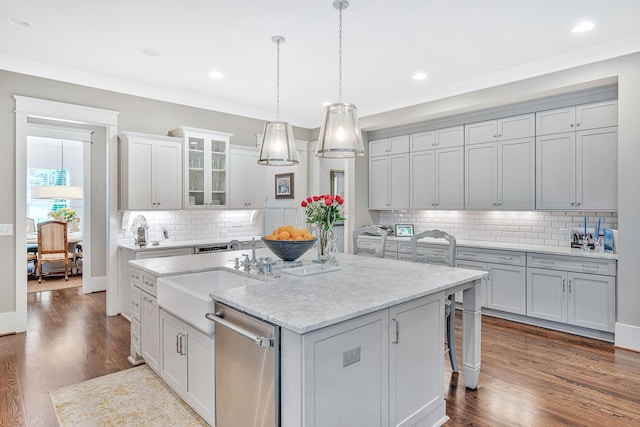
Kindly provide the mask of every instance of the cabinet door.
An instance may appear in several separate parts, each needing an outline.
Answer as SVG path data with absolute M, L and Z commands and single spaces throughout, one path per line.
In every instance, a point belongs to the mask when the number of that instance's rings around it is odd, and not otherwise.
M 169 209 L 182 209 L 182 145 L 175 143 L 161 143 L 156 145 L 156 153 L 154 165 L 154 180 L 155 208 L 164 210 Z
M 488 297 L 488 307 L 494 309 L 519 314 L 526 314 L 526 276 L 525 267 L 511 266 L 496 264 L 489 264 Z
M 575 107 L 570 107 L 544 111 L 538 112 L 536 114 L 536 136 L 548 135 L 553 134 L 575 131 Z
M 205 188 L 207 176 L 205 173 L 205 141 L 204 137 L 196 136 L 188 136 L 185 142 L 185 167 L 186 171 L 185 180 L 185 187 L 184 191 L 185 195 L 184 206 L 188 208 L 204 207 L 208 200 L 205 201 Z
M 410 135 L 410 152 L 422 151 L 426 150 L 430 150 L 435 148 L 435 131 L 428 131 Z
M 497 159 L 496 152 L 496 143 L 485 143 L 465 146 L 466 159 L 465 172 L 465 207 L 468 209 L 493 209 L 497 207 L 496 194 L 497 169 L 496 164 Z
M 569 282 L 568 313 L 568 323 L 579 326 L 610 332 L 614 332 L 615 320 L 615 277 L 580 273 L 568 273 Z
M 462 146 L 457 147 L 438 149 L 435 151 L 436 157 L 436 172 L 435 176 L 436 194 L 436 207 L 439 209 L 464 209 L 464 150 Z M 423 182 L 426 187 L 428 182 Z
M 464 126 L 465 130 L 465 138 L 464 143 L 468 145 L 491 142 L 497 141 L 497 120 L 490 120 L 488 121 L 467 124 Z
M 178 393 L 183 394 L 187 389 L 187 361 L 186 356 L 188 348 L 187 336 L 183 331 L 183 322 L 162 309 L 160 315 L 161 357 L 161 361 L 160 376 L 166 383 Z
M 617 127 L 599 129 L 576 132 L 576 204 L 579 209 L 600 210 L 618 210 L 617 201 L 618 197 L 617 188 L 618 175 L 617 158 Z
M 154 173 L 153 166 L 155 153 L 153 140 L 138 138 L 129 142 L 128 149 L 128 158 L 129 166 L 128 171 L 129 175 L 128 182 L 128 198 L 127 209 L 154 209 L 155 198 L 154 191 L 155 187 L 154 182 Z
M 497 201 L 499 209 L 535 209 L 535 143 L 534 138 L 525 138 L 506 141 L 497 142 Z
M 211 135 L 207 140 L 207 152 L 208 160 L 205 164 L 205 173 L 209 175 L 205 182 L 209 183 L 207 197 L 209 200 L 209 207 L 219 208 L 224 207 L 228 204 L 228 183 L 227 176 L 229 167 L 228 150 L 229 145 L 228 140 L 221 140 Z
M 536 139 L 536 209 L 575 209 L 575 132 L 538 137 Z
M 402 154 L 389 155 L 389 193 L 388 197 L 390 205 L 387 207 L 393 209 L 408 209 L 409 205 L 409 153 Z
M 526 314 L 529 316 L 553 321 L 566 323 L 567 319 L 567 276 L 566 272 L 535 268 L 527 268 L 527 310 Z
M 186 353 L 186 372 L 187 378 L 186 399 L 190 406 L 196 410 L 209 424 L 215 425 L 215 409 L 214 338 L 207 335 L 193 328 L 187 324 L 184 324 L 184 331 L 187 337 L 188 343 L 188 349 Z
M 427 416 L 433 409 L 442 404 L 444 398 L 443 391 L 444 350 L 440 345 L 444 338 L 444 305 L 441 299 L 428 297 L 390 308 L 390 319 L 389 339 L 391 343 L 389 353 L 389 413 L 391 426 L 409 426 L 420 425 L 420 421 Z
M 229 191 L 229 207 L 234 208 L 242 208 L 247 207 L 248 200 L 247 193 L 249 184 L 247 166 L 247 153 L 240 151 L 235 151 L 232 149 L 230 153 L 229 172 L 230 176 Z
M 131 290 L 131 317 L 139 321 L 141 318 L 141 311 L 142 291 L 136 286 L 130 284 Z
M 306 334 L 302 336 L 302 360 L 309 362 L 302 365 L 303 387 L 302 393 L 307 403 L 304 407 L 302 425 L 311 427 L 334 426 L 388 426 L 389 414 L 388 390 L 389 386 L 389 321 L 388 310 L 383 310 Z M 444 363 L 442 353 L 440 363 Z M 438 346 L 441 353 L 443 348 Z
M 438 129 L 435 132 L 435 138 L 436 148 L 448 148 L 453 147 L 460 146 L 464 145 L 464 125 L 457 126 L 448 128 Z
M 435 149 L 426 151 L 414 152 L 410 154 L 410 208 L 417 209 L 432 209 L 437 206 L 436 197 L 436 185 L 435 181 L 436 173 L 435 156 Z
M 388 156 L 382 156 L 380 157 L 374 157 L 369 159 L 369 209 L 387 209 L 388 207 L 389 179 Z
M 576 126 L 577 130 L 583 130 L 616 126 L 618 125 L 617 108 L 617 100 L 610 100 L 596 103 L 586 104 L 576 106 Z
M 247 169 L 248 173 L 247 190 L 247 207 L 255 209 L 263 208 L 265 203 L 265 192 L 264 188 L 265 178 L 265 168 L 257 163 L 259 157 L 259 153 L 256 149 L 255 151 L 250 151 L 247 155 Z M 230 184 L 234 181 L 231 179 Z M 232 194 L 230 190 L 230 197 Z
M 389 154 L 391 155 L 395 154 L 408 153 L 409 151 L 410 142 L 409 135 L 404 135 L 400 136 L 394 137 L 389 138 Z
M 142 339 L 141 345 L 142 349 L 142 355 L 149 367 L 157 373 L 159 372 L 160 350 L 159 323 L 159 307 L 156 298 L 144 292 L 142 298 L 142 311 L 141 315 Z
M 386 156 L 389 154 L 389 140 L 387 138 L 383 139 L 369 141 L 369 157 Z
M 535 113 L 503 118 L 497 120 L 497 134 L 498 140 L 507 140 L 534 137 L 535 135 Z
M 457 259 L 455 267 L 488 272 L 489 270 L 487 263 L 474 261 L 470 261 Z M 480 299 L 482 307 L 487 307 L 488 303 L 487 282 L 488 282 L 487 278 L 483 278 L 480 283 Z M 458 298 L 458 294 L 456 294 L 456 302 L 462 302 L 462 292 L 460 292 L 460 298 Z

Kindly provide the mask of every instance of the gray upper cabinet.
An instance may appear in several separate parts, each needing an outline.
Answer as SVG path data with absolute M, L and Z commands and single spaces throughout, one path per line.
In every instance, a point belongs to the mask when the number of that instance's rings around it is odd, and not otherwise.
M 617 114 L 617 100 L 611 100 L 600 102 L 580 105 L 557 109 L 538 112 L 536 114 L 536 136 L 541 136 L 560 133 L 616 126 L 618 121 Z
M 409 135 L 369 141 L 369 209 L 407 209 L 409 205 Z
M 535 113 L 527 114 L 468 124 L 464 126 L 465 130 L 465 144 L 467 145 L 531 137 L 535 136 Z

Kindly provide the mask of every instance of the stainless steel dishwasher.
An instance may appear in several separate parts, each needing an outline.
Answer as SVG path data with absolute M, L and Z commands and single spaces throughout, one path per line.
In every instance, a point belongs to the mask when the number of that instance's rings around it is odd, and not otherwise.
M 244 426 L 249 427 L 275 427 L 280 425 L 280 389 L 279 385 L 280 367 L 280 328 L 217 302 L 214 313 L 208 313 L 205 317 L 216 323 L 215 332 L 215 379 L 216 427 L 225 427 Z

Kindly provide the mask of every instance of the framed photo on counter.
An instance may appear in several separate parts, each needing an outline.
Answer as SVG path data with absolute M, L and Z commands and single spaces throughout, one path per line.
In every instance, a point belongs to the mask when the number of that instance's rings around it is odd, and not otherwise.
M 294 199 L 294 173 L 287 173 L 283 174 L 275 174 L 275 199 Z

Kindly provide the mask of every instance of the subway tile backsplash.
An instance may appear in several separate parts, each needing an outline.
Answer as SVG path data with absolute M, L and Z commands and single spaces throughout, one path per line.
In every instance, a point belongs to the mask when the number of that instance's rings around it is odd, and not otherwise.
M 198 210 L 186 211 L 119 211 L 119 219 L 118 242 L 124 244 L 135 244 L 135 238 L 131 228 L 132 220 L 139 215 L 143 215 L 146 219 L 149 227 L 148 232 L 149 241 L 162 240 L 162 227 L 166 228 L 169 235 L 169 240 L 179 241 L 192 240 L 206 240 L 224 238 L 234 239 L 233 238 L 257 236 L 262 234 L 263 210 Z
M 598 220 L 601 217 L 601 228 L 618 228 L 617 212 L 543 211 L 380 211 L 380 225 L 391 225 L 403 223 L 414 224 L 417 232 L 429 229 L 440 229 L 456 236 L 457 240 L 469 240 L 512 243 L 551 246 L 570 246 L 570 229 L 584 227 L 584 217 L 587 216 L 587 227 L 596 228 Z

